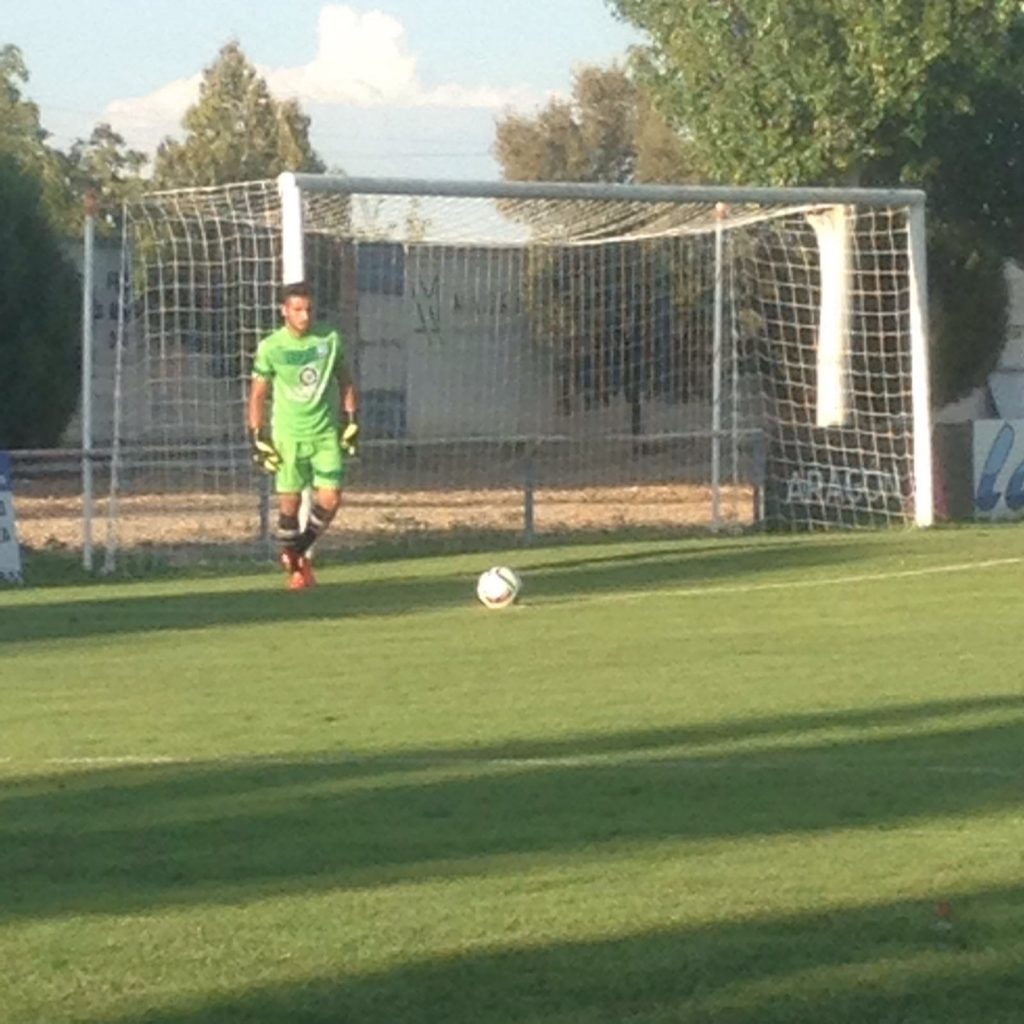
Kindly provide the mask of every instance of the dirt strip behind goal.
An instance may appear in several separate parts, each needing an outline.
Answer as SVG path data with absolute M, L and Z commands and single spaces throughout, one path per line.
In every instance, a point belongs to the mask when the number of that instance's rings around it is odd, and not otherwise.
M 472 532 L 522 532 L 525 519 L 523 490 L 510 488 L 474 490 L 353 491 L 346 494 L 338 520 L 329 535 L 331 546 L 354 547 L 406 535 Z M 535 533 L 592 532 L 647 528 L 691 530 L 711 527 L 713 512 L 711 487 L 688 483 L 673 485 L 636 485 L 563 489 L 539 488 L 533 495 Z M 118 498 L 116 524 L 119 548 L 257 544 L 261 537 L 260 498 L 256 493 L 196 494 L 180 493 L 126 495 Z M 19 542 L 31 548 L 82 548 L 82 495 L 43 495 L 34 487 L 33 493 L 15 496 Z M 721 525 L 738 528 L 753 521 L 754 493 L 750 486 L 728 486 L 720 490 Z M 100 546 L 105 542 L 109 506 L 106 498 L 94 502 L 93 539 Z M 277 519 L 270 500 L 270 526 Z

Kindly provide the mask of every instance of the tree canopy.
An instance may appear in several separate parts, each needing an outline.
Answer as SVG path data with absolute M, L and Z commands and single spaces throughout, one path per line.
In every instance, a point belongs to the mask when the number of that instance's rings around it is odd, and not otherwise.
M 963 393 L 986 376 L 1003 342 L 1005 299 L 1003 259 L 1022 255 L 1024 238 L 1024 15 L 1017 0 L 874 0 L 856 4 L 838 0 L 609 0 L 610 6 L 650 37 L 638 65 L 660 111 L 690 142 L 692 158 L 706 180 L 762 185 L 838 184 L 921 187 L 928 192 L 935 356 L 933 380 L 939 400 Z
M 23 90 L 31 78 L 22 53 L 15 45 L 7 44 L 0 48 L 0 154 L 10 156 L 39 183 L 44 210 L 54 225 L 61 228 L 73 218 L 74 195 L 71 185 L 67 157 L 47 144 L 49 133 L 42 127 L 38 106 L 24 97 Z
M 673 132 L 626 67 L 615 64 L 605 67 L 590 65 L 579 68 L 574 75 L 571 99 L 553 98 L 534 115 L 505 112 L 497 123 L 494 151 L 507 180 L 586 181 L 612 183 L 686 181 L 691 175 L 686 142 Z
M 223 46 L 214 62 L 204 70 L 198 102 L 188 109 L 182 123 L 187 133 L 184 140 L 164 139 L 156 154 L 154 177 L 157 187 L 205 186 L 274 177 L 285 170 L 321 172 L 324 168 L 309 139 L 309 120 L 295 100 L 275 101 L 267 85 L 235 41 Z
M 0 153 L 0 251 L 5 255 L 0 264 L 0 355 L 6 370 L 0 379 L 0 449 L 56 445 L 76 405 L 79 389 L 79 344 L 80 290 L 75 271 L 63 254 L 60 239 L 44 209 L 40 184 L 12 156 Z
M 68 155 L 75 192 L 82 197 L 89 192 L 94 196 L 101 213 L 97 223 L 101 233 L 110 233 L 118 225 L 118 212 L 124 202 L 140 194 L 146 186 L 146 180 L 142 175 L 149 161 L 147 154 L 128 147 L 123 137 L 107 123 L 99 123 L 93 130 L 87 140 L 77 139 Z M 82 212 L 83 205 L 79 202 L 77 209 Z
M 97 124 L 87 140 L 78 139 L 66 153 L 50 146 L 48 133 L 42 126 L 37 105 L 24 97 L 21 92 L 30 78 L 21 50 L 11 44 L 0 49 L 0 152 L 9 155 L 39 185 L 43 207 L 53 227 L 64 237 L 80 237 L 84 215 L 83 202 L 86 193 L 94 194 L 105 214 L 99 223 L 101 232 L 113 229 L 116 213 L 125 199 L 142 190 L 146 181 L 142 176 L 148 160 L 145 154 L 127 147 L 124 139 L 106 123 Z

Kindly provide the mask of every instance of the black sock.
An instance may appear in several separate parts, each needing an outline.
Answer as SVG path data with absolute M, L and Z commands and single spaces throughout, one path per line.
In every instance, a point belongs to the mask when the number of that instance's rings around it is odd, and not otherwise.
M 282 544 L 284 551 L 297 556 L 301 551 L 299 544 L 301 533 L 299 529 L 298 515 L 287 515 L 283 513 L 279 515 L 277 537 Z
M 327 510 L 315 502 L 311 508 L 305 529 L 299 535 L 295 543 L 299 553 L 304 554 L 329 526 L 335 514 L 335 510 Z

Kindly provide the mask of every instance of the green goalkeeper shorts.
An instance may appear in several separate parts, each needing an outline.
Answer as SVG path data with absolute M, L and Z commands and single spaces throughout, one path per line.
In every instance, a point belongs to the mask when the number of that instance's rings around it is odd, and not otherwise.
M 307 440 L 295 440 L 285 437 L 274 437 L 274 443 L 282 459 L 282 464 L 276 475 L 275 485 L 277 493 L 298 493 L 310 486 L 319 489 L 340 489 L 345 473 L 345 460 L 339 444 L 338 431 L 329 431 Z

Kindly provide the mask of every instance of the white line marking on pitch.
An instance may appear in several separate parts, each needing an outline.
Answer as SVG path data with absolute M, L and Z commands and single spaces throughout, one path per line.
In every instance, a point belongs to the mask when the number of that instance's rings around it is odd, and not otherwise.
M 695 586 L 676 588 L 653 588 L 646 590 L 623 591 L 561 598 L 543 599 L 543 604 L 574 604 L 662 597 L 697 597 L 809 588 L 831 585 L 886 581 L 1016 565 L 1024 563 L 1024 557 L 1009 557 L 984 561 L 873 573 L 866 573 L 806 580 L 788 580 L 750 584 Z
M 118 755 L 114 756 L 76 756 L 30 759 L 0 758 L 3 764 L 31 767 L 171 767 L 203 769 L 216 766 L 224 766 L 256 769 L 262 766 L 300 767 L 304 765 L 332 765 L 340 768 L 373 765 L 383 775 L 399 769 L 443 770 L 462 769 L 523 769 L 609 767 L 619 764 L 635 767 L 721 771 L 725 769 L 768 771 L 783 766 L 780 760 L 744 757 L 740 751 L 736 756 L 685 756 L 625 757 L 603 754 L 477 758 L 444 758 L 360 755 L 347 756 L 258 755 L 251 757 L 215 757 Z M 919 772 L 1015 779 L 1024 776 L 1022 771 L 975 764 L 906 764 L 899 767 L 900 772 Z M 817 763 L 812 771 L 849 774 L 850 768 L 844 764 Z M 807 752 L 796 746 L 789 751 L 798 756 Z

